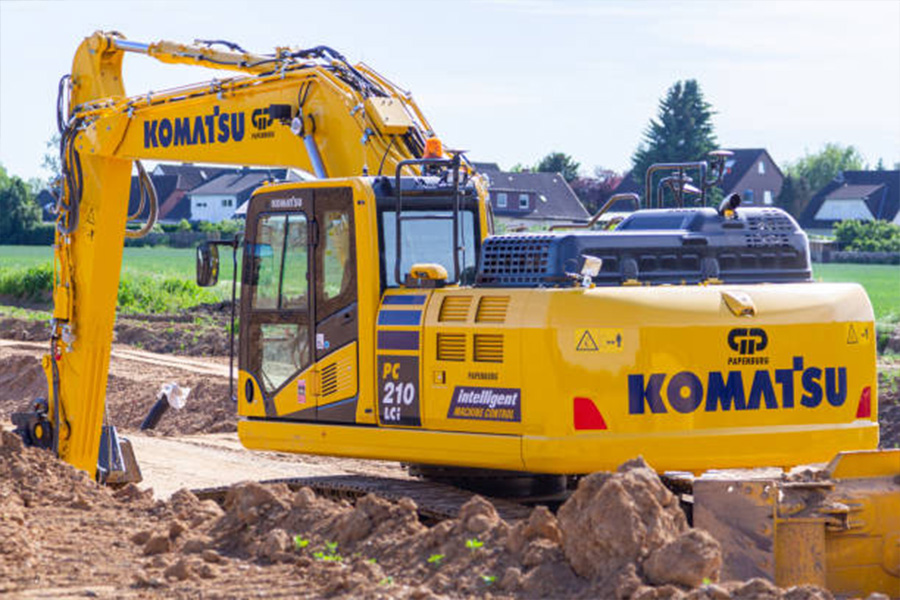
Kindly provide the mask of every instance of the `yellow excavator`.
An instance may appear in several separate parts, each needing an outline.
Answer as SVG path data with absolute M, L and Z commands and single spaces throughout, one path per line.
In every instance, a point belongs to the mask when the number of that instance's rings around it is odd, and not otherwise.
M 112 484 L 136 479 L 136 462 L 127 442 L 104 422 L 104 398 L 124 238 L 150 229 L 126 230 L 129 182 L 134 163 L 142 159 L 295 167 L 317 175 L 315 182 L 265 184 L 250 199 L 243 242 L 236 397 L 240 438 L 247 448 L 402 461 L 425 477 L 501 482 L 531 477 L 558 493 L 585 473 L 611 469 L 637 455 L 687 485 L 695 522 L 726 540 L 726 576 L 764 575 L 780 584 L 819 583 L 841 593 L 900 592 L 900 451 L 878 451 L 876 348 L 872 307 L 860 285 L 813 283 L 806 236 L 791 217 L 777 208 L 741 206 L 736 195 L 708 207 L 708 191 L 721 180 L 725 155 L 690 164 L 656 165 L 647 176 L 647 196 L 653 196 L 653 174 L 663 173 L 654 207 L 634 211 L 609 230 L 578 229 L 494 236 L 486 185 L 460 152 L 444 151 L 412 97 L 372 70 L 327 47 L 254 54 L 226 41 L 139 44 L 112 33 L 96 33 L 78 47 L 70 77 L 61 81 L 59 115 L 64 176 L 55 246 L 54 308 L 50 351 L 44 361 L 50 395 L 15 420 L 26 442 L 51 449 L 68 462 Z M 168 91 L 126 96 L 121 78 L 125 53 L 145 54 L 161 61 L 234 70 L 240 75 Z M 829 463 L 822 477 L 807 482 L 713 470 Z M 213 285 L 218 277 L 218 245 L 198 248 L 198 284 Z M 139 177 L 153 214 L 155 200 L 151 182 L 138 162 Z M 699 187 L 689 185 L 690 170 L 699 173 Z

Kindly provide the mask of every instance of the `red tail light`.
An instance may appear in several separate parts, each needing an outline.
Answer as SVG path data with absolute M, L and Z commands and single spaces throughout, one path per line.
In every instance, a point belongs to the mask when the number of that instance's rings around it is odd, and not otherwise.
M 867 386 L 862 391 L 856 415 L 856 419 L 871 418 L 872 413 L 871 400 L 871 387 Z
M 574 426 L 576 430 L 606 430 L 607 426 L 603 417 L 591 399 L 580 397 L 575 397 L 573 401 L 574 417 Z

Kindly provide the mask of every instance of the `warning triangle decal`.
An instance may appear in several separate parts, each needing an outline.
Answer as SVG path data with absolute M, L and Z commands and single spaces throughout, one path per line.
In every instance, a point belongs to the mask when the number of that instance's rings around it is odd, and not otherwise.
M 856 344 L 859 342 L 854 326 L 851 324 L 849 327 L 847 342 L 848 345 L 852 344 Z
M 591 335 L 589 330 L 585 330 L 576 347 L 576 351 L 597 351 L 598 347 L 595 341 Z

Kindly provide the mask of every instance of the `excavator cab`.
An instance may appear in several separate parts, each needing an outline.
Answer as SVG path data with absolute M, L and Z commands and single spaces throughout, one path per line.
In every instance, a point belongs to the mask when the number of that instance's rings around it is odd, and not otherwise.
M 237 389 L 239 413 L 250 418 L 339 423 L 374 423 L 375 405 L 368 393 L 360 403 L 359 372 L 375 361 L 376 339 L 372 338 L 383 293 L 391 289 L 451 287 L 474 284 L 486 224 L 475 183 L 460 175 L 459 156 L 448 159 L 421 159 L 406 161 L 393 177 L 355 178 L 273 185 L 258 190 L 249 203 L 243 250 L 240 303 L 239 379 Z M 214 285 L 219 265 L 215 246 L 207 244 L 198 248 L 198 284 Z M 432 175 L 402 176 L 403 167 L 417 167 Z

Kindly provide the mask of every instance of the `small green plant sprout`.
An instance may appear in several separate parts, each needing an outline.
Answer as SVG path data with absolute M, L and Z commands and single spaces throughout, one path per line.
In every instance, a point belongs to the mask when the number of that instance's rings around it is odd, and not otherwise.
M 375 564 L 377 563 L 377 559 L 375 558 L 370 558 L 366 560 L 366 562 L 371 564 Z
M 705 585 L 711 585 L 711 579 L 708 577 L 704 577 L 702 580 L 702 584 Z
M 379 581 L 379 585 L 382 586 L 388 586 L 393 585 L 394 581 L 394 579 L 392 576 L 388 576 Z
M 440 566 L 441 563 L 445 556 L 446 555 L 440 554 L 432 554 L 426 561 L 436 567 Z
M 293 538 L 294 547 L 298 550 L 302 549 L 308 546 L 310 542 L 306 539 L 299 535 L 295 535 Z
M 483 547 L 484 543 L 476 538 L 471 538 L 466 540 L 466 547 L 473 552 Z
M 496 580 L 496 576 L 492 575 L 481 575 L 482 580 L 484 581 L 486 585 L 490 585 L 494 583 Z
M 338 545 L 336 542 L 326 542 L 325 545 L 327 549 L 327 553 L 322 551 L 317 551 L 312 555 L 318 560 L 328 562 L 339 562 L 343 560 L 343 557 L 336 552 Z

